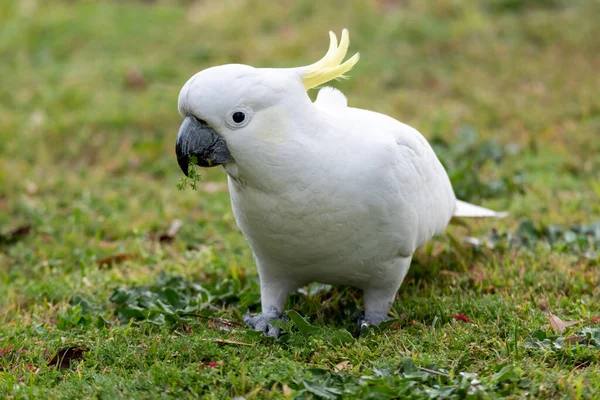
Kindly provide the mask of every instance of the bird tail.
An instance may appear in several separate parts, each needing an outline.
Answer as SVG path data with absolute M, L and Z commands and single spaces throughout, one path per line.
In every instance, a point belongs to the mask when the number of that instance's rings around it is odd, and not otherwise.
M 456 217 L 464 217 L 481 218 L 488 217 L 503 218 L 509 215 L 507 212 L 499 212 L 488 209 L 462 201 L 457 200 L 456 205 L 453 216 Z

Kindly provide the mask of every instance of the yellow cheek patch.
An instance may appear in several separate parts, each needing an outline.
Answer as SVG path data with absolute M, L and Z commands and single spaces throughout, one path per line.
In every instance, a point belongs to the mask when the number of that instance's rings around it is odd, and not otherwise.
M 264 145 L 269 146 L 269 151 L 274 151 L 277 145 L 286 141 L 286 132 L 289 132 L 289 128 L 281 121 L 289 120 L 287 112 L 287 109 L 281 106 L 272 106 L 262 110 L 258 115 L 260 119 L 260 125 L 262 128 L 258 131 L 257 136 Z
M 340 42 L 338 47 L 337 37 L 334 32 L 329 31 L 330 39 L 330 45 L 326 54 L 322 59 L 315 63 L 306 67 L 302 79 L 304 86 L 307 90 L 318 86 L 334 79 L 341 78 L 345 78 L 344 74 L 350 70 L 359 60 L 359 53 L 354 54 L 353 56 L 343 63 L 342 62 L 347 53 L 349 42 L 349 33 L 347 29 L 343 29 Z

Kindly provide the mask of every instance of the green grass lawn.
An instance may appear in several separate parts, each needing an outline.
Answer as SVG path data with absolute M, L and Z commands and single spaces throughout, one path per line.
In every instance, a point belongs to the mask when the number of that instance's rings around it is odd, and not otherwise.
M 0 398 L 329 398 L 600 398 L 600 224 L 591 225 L 600 219 L 600 3 L 596 1 L 487 0 L 482 2 L 432 1 L 177 1 L 101 2 L 10 0 L 0 3 Z M 263 67 L 291 67 L 313 63 L 327 51 L 329 29 L 339 33 L 344 26 L 350 29 L 350 54 L 360 50 L 361 58 L 349 80 L 333 83 L 347 94 L 350 105 L 386 113 L 419 129 L 434 145 L 450 174 L 459 197 L 512 214 L 505 220 L 467 221 L 467 226 L 455 225 L 416 254 L 412 268 L 393 305 L 393 324 L 356 337 L 356 318 L 362 305 L 359 292 L 348 288 L 314 285 L 289 298 L 290 320 L 281 339 L 266 338 L 237 325 L 245 312 L 259 307 L 259 283 L 250 250 L 233 219 L 223 170 L 202 170 L 198 191 L 176 189 L 182 176 L 173 153 L 180 120 L 176 97 L 187 79 L 202 68 L 225 63 L 243 63 Z M 174 236 L 167 233 L 176 219 L 183 223 Z M 564 328 L 553 317 L 578 323 Z

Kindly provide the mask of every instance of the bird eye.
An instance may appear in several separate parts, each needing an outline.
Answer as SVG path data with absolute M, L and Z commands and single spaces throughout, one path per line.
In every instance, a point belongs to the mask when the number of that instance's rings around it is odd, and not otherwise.
M 244 113 L 240 111 L 235 111 L 232 116 L 232 120 L 236 123 L 242 123 L 245 119 L 245 115 Z
M 227 124 L 230 128 L 235 129 L 241 128 L 248 124 L 251 119 L 253 115 L 253 111 L 247 107 L 240 107 L 231 111 L 228 116 L 226 120 Z

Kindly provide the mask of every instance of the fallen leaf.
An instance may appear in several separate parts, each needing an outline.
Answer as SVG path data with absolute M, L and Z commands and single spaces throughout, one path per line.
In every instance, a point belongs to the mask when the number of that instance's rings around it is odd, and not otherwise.
M 204 364 L 203 365 L 207 366 L 211 368 L 215 368 L 219 366 L 219 362 L 215 361 L 206 361 L 202 363 Z
M 585 335 L 574 335 L 564 339 L 564 343 L 573 344 L 580 342 L 583 340 L 584 340 L 588 337 Z
M 159 242 L 164 243 L 169 243 L 173 241 L 178 231 L 182 225 L 182 221 L 178 219 L 174 220 L 173 220 L 167 232 L 159 236 Z
M 104 266 L 110 267 L 114 264 L 123 262 L 125 261 L 136 257 L 136 255 L 127 253 L 121 253 L 113 255 L 97 260 L 97 265 L 101 267 Z
M 549 311 L 548 312 L 548 317 L 550 325 L 553 331 L 560 334 L 564 332 L 566 329 L 568 327 L 579 323 L 579 321 L 563 321 L 558 317 L 553 314 Z
M 27 225 L 20 227 L 12 231 L 10 234 L 13 237 L 19 237 L 26 236 L 30 233 L 31 229 L 31 225 Z
M 334 372 L 337 373 L 347 370 L 351 368 L 350 361 L 349 363 L 348 359 L 337 364 L 334 368 Z
M 49 235 L 45 233 L 41 233 L 40 235 L 42 239 L 45 244 L 49 244 L 53 242 L 53 238 Z
M 25 185 L 26 192 L 30 195 L 33 196 L 37 194 L 38 193 L 38 189 L 37 185 L 33 182 L 29 181 L 27 181 Z
M 125 79 L 125 83 L 126 87 L 134 89 L 144 89 L 147 83 L 145 78 L 141 70 L 135 68 L 131 68 L 127 73 Z
M 400 321 L 395 321 L 391 323 L 388 328 L 391 329 L 399 329 L 401 328 L 401 324 Z
M 26 368 L 33 372 L 37 373 L 39 370 L 40 369 L 35 366 L 31 364 L 27 364 L 29 365 L 26 365 Z
M 471 319 L 465 315 L 461 314 L 454 314 L 454 318 L 456 319 L 464 322 L 467 323 L 471 322 Z
M 241 342 L 225 339 L 213 339 L 205 338 L 199 340 L 206 341 L 210 341 L 218 343 L 225 344 L 240 345 L 253 347 L 256 345 L 254 344 Z
M 182 327 L 185 333 L 188 335 L 192 333 L 193 333 L 193 332 L 190 326 L 186 324 L 182 324 Z
M 73 346 L 61 349 L 60 349 L 53 358 L 49 362 L 48 366 L 56 366 L 59 368 L 69 368 L 72 362 L 78 360 L 83 359 L 84 353 L 89 350 L 82 346 Z
M 283 384 L 282 387 L 282 389 L 284 397 L 290 397 L 293 395 L 293 391 L 292 390 L 287 384 Z
M 6 234 L 0 234 L 0 244 L 12 244 L 23 238 L 31 233 L 32 228 L 30 224 L 26 224 L 15 229 L 11 231 Z

